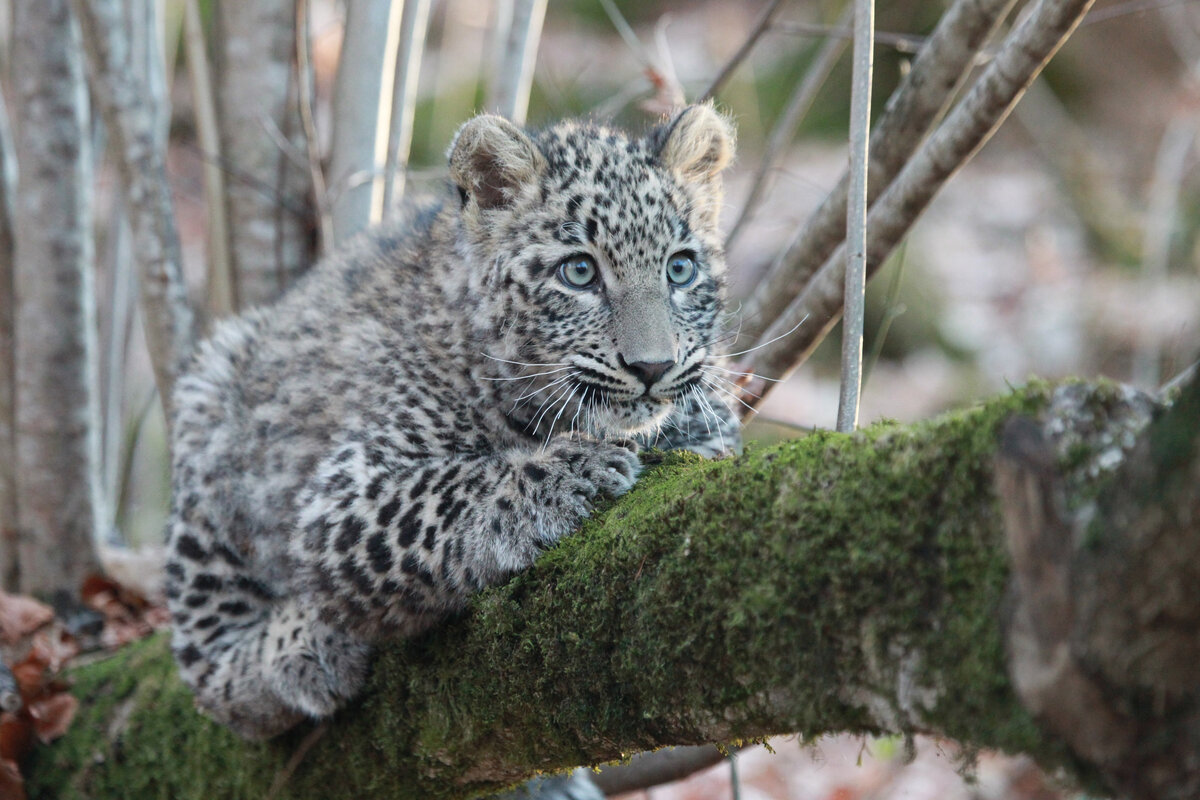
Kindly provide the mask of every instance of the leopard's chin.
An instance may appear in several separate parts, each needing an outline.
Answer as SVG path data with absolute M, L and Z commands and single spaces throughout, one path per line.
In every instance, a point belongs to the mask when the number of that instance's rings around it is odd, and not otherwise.
M 593 434 L 603 438 L 616 438 L 631 437 L 656 431 L 674 408 L 674 401 L 642 396 L 633 400 L 599 404 L 593 407 L 588 419 Z

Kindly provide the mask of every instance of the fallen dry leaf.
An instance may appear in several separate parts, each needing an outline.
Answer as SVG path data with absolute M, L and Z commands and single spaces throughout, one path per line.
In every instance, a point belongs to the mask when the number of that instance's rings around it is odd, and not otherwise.
M 164 626 L 170 619 L 165 609 L 152 605 L 138 593 L 102 576 L 91 576 L 84 581 L 81 592 L 85 604 L 104 616 L 104 627 L 99 641 L 105 649 L 111 650 L 150 635 L 155 629 Z
M 8 594 L 0 590 L 0 643 L 11 645 L 15 644 L 23 637 L 30 634 L 53 620 L 54 614 L 50 607 L 29 597 Z
M 64 691 L 50 695 L 29 705 L 27 709 L 32 720 L 34 732 L 43 743 L 48 744 L 66 733 L 78 707 L 78 700 L 72 695 Z
M 26 795 L 23 785 L 23 780 L 16 763 L 8 759 L 0 759 L 0 798 L 7 800 L 26 800 Z
M 0 762 L 5 761 L 19 762 L 29 751 L 33 743 L 33 729 L 30 722 L 13 713 L 2 713 L 0 717 Z

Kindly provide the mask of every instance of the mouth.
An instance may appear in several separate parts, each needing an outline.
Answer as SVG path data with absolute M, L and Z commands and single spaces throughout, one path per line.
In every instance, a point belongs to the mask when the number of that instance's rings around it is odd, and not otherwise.
M 676 398 L 649 394 L 648 390 L 635 395 L 627 388 L 615 389 L 576 378 L 564 385 L 558 396 L 541 405 L 525 405 L 506 416 L 510 427 L 536 439 L 545 439 L 552 435 L 578 432 L 601 438 L 632 436 L 656 429 L 674 408 Z

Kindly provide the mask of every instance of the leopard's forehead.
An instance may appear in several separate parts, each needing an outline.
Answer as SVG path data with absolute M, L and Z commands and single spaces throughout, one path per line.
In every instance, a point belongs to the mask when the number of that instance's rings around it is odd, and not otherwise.
M 535 140 L 548 165 L 542 177 L 542 230 L 565 245 L 588 245 L 602 252 L 617 275 L 646 267 L 657 269 L 670 248 L 686 244 L 693 238 L 707 239 L 716 232 L 703 231 L 703 224 L 693 213 L 692 188 L 682 185 L 660 164 L 653 141 L 626 136 L 623 132 L 579 122 L 562 123 L 536 135 Z

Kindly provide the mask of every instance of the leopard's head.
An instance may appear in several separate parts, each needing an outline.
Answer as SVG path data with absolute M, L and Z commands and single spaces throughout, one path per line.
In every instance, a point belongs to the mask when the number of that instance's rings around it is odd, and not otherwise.
M 573 428 L 606 437 L 648 432 L 661 423 L 681 397 L 704 390 L 722 305 L 725 263 L 717 221 L 722 194 L 720 174 L 734 156 L 733 126 L 709 105 L 695 105 L 640 138 L 583 122 L 565 122 L 529 135 L 502 118 L 484 114 L 462 126 L 450 151 L 450 174 L 460 193 L 463 256 L 472 268 L 471 290 L 480 306 L 476 322 L 486 366 L 481 373 L 511 410 L 509 417 L 535 436 Z

